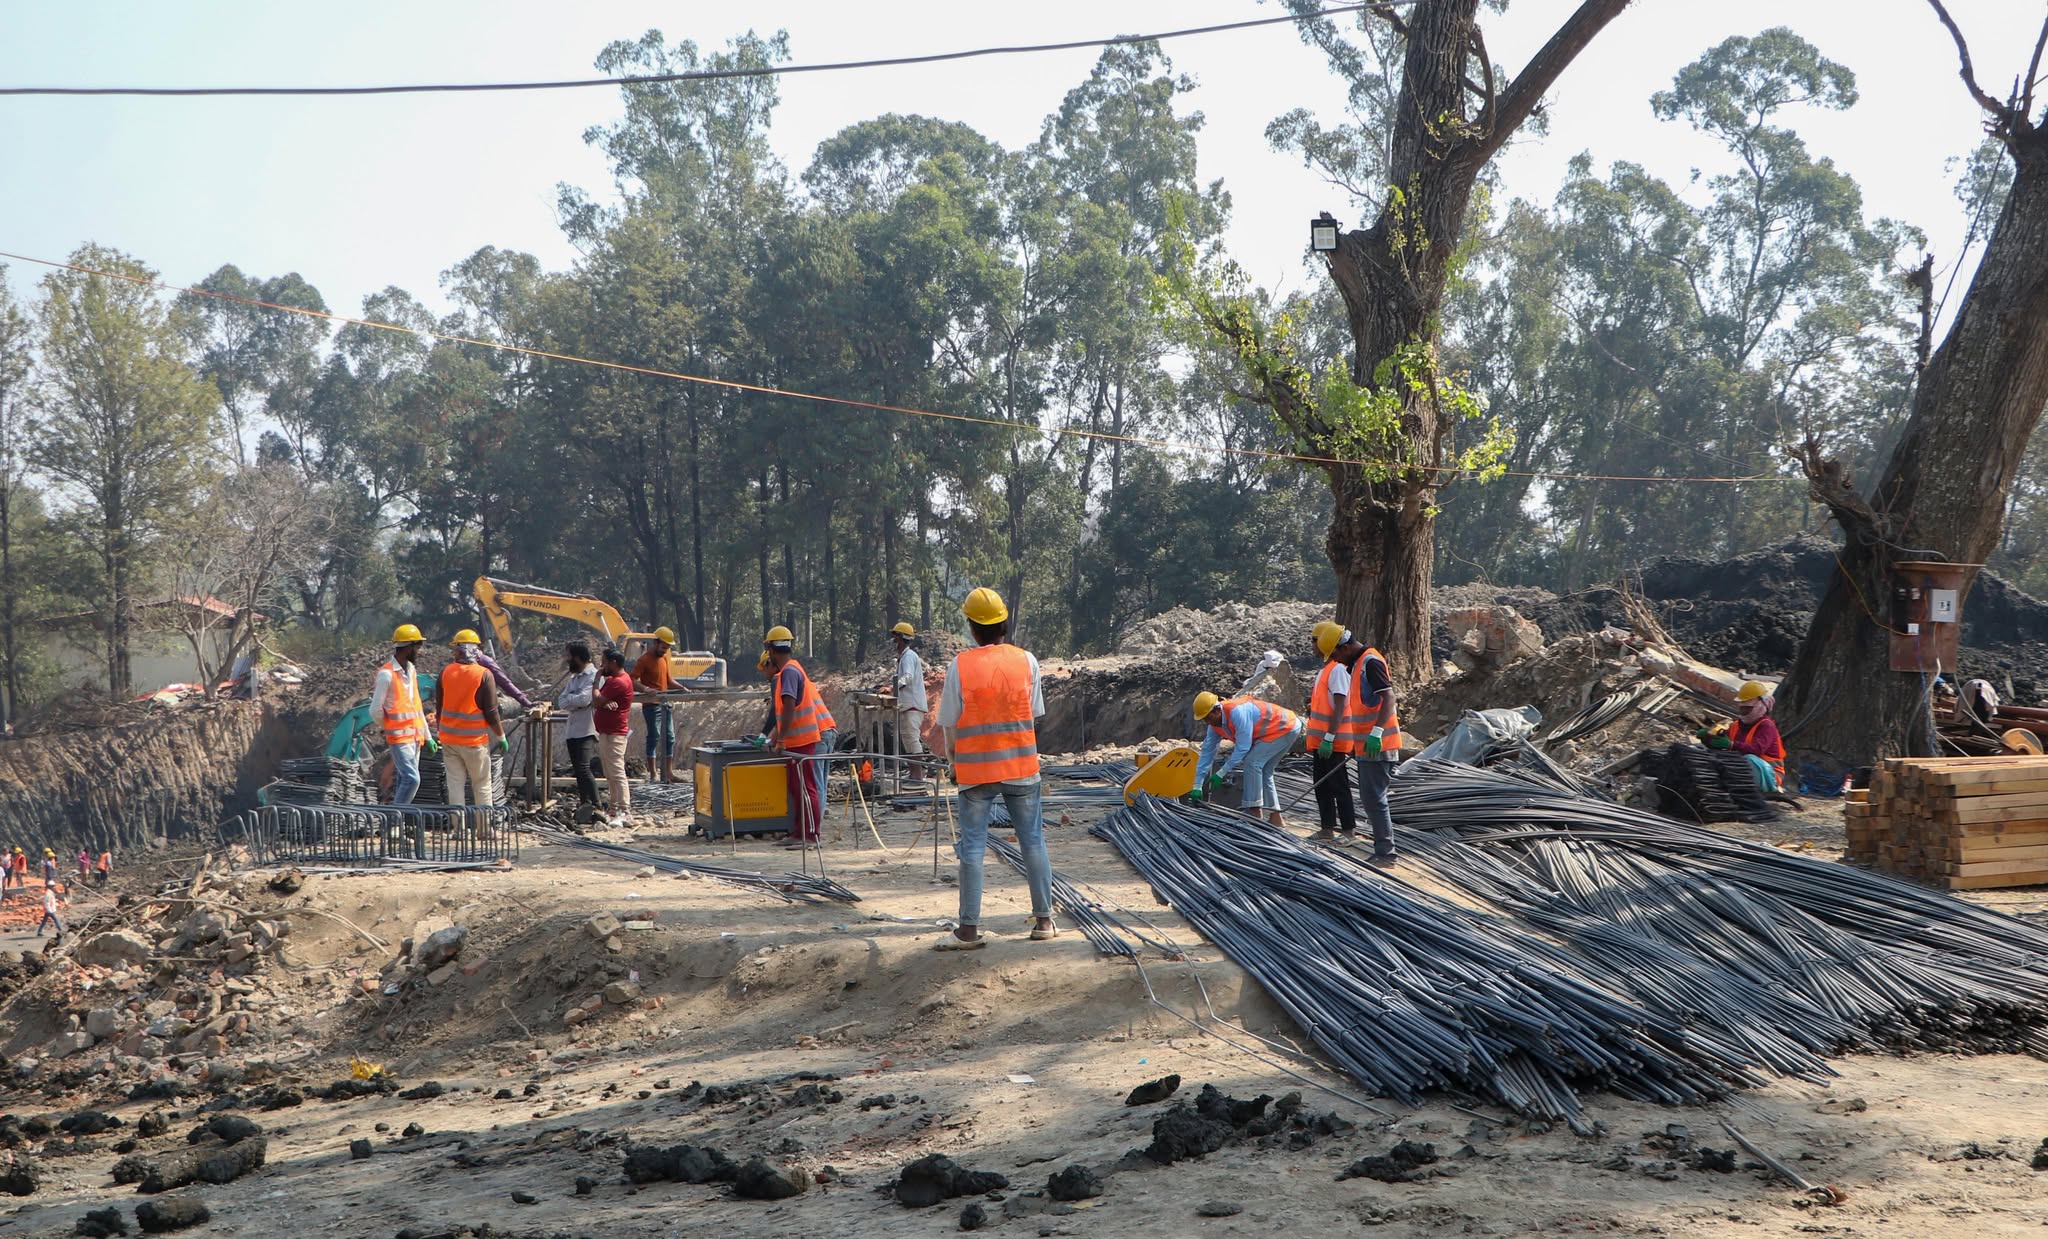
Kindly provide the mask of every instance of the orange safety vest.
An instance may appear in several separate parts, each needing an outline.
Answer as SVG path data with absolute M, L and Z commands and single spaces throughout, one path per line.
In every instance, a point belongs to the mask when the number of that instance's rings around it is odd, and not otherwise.
M 1785 787 L 1785 765 L 1786 751 L 1779 735 L 1773 752 L 1758 754 L 1773 768 L 1780 790 Z M 1740 719 L 1731 721 L 1728 732 L 1731 743 L 1741 742 L 1745 737 L 1748 731 L 1759 727 L 1764 720 L 1760 719 L 1746 730 Z
M 955 782 L 961 785 L 982 785 L 1029 778 L 1039 774 L 1032 696 L 1032 656 L 1017 646 L 997 643 L 963 651 L 955 659 L 954 669 L 963 705 L 953 732 Z
M 482 747 L 488 742 L 490 732 L 478 698 L 482 684 L 489 673 L 478 663 L 450 662 L 441 673 L 441 708 L 439 719 L 438 737 L 441 744 L 462 747 Z
M 103 852 L 100 856 L 97 863 L 97 868 L 102 872 L 106 872 L 110 871 L 111 865 L 111 856 L 110 852 Z
M 425 736 L 422 706 L 418 692 L 416 675 L 408 668 L 400 667 L 395 659 L 386 663 L 382 669 L 391 673 L 392 684 L 386 700 L 381 722 L 385 743 L 390 746 L 421 742 Z
M 1391 687 L 1381 694 L 1377 705 L 1365 705 L 1363 667 L 1367 660 L 1379 660 L 1384 667 L 1387 661 L 1376 648 L 1367 648 L 1353 667 L 1353 691 L 1347 701 L 1347 712 L 1355 741 L 1362 741 L 1366 736 L 1376 734 L 1381 737 L 1383 754 L 1398 753 L 1402 746 L 1400 722 Z
M 1250 704 L 1257 708 L 1258 716 L 1250 742 L 1255 743 L 1275 739 L 1293 732 L 1297 719 L 1291 712 L 1264 700 L 1248 697 L 1237 697 L 1221 702 L 1225 723 L 1238 706 Z M 1231 738 L 1225 727 L 1217 724 L 1211 724 L 1211 730 L 1226 738 Z
M 821 716 L 823 708 L 815 683 L 793 657 L 786 665 L 796 667 L 803 676 L 803 690 L 794 713 L 787 717 L 782 717 L 782 705 L 783 695 L 780 691 L 780 671 L 776 671 L 776 685 L 772 692 L 777 715 L 781 746 L 785 749 L 800 748 L 817 743 L 822 735 Z
M 1326 662 L 1316 681 L 1306 722 L 1306 744 L 1311 751 L 1318 749 L 1326 736 L 1333 740 L 1333 753 L 1348 754 L 1354 751 L 1348 708 L 1340 718 L 1329 686 L 1332 670 L 1341 665 L 1333 659 Z

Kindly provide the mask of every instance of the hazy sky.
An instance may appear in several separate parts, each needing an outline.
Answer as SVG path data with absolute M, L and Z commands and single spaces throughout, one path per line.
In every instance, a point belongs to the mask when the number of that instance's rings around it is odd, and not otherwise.
M 88 240 L 119 247 L 185 284 L 230 261 L 259 277 L 296 269 L 323 291 L 331 308 L 353 312 L 364 294 L 395 283 L 439 306 L 438 273 L 485 243 L 534 253 L 551 268 L 574 261 L 553 219 L 557 183 L 607 189 L 607 170 L 580 135 L 617 114 L 615 92 L 594 89 L 520 94 L 306 99 L 0 98 L 0 250 L 58 259 Z M 653 27 L 715 47 L 741 28 L 788 29 L 797 63 L 1161 30 L 1276 13 L 1253 0 L 1041 0 L 1029 5 L 960 4 L 958 0 L 798 0 L 759 4 L 361 3 L 344 6 L 221 0 L 109 3 L 10 5 L 0 52 L 0 82 L 11 84 L 333 84 L 586 77 L 601 46 Z M 1956 79 L 1954 50 L 1923 0 L 1637 0 L 1568 71 L 1552 97 L 1550 135 L 1522 140 L 1503 157 L 1508 193 L 1548 201 L 1574 153 L 1634 160 L 1681 185 L 1716 153 L 1682 127 L 1655 121 L 1646 101 L 1679 67 L 1722 38 L 1787 23 L 1856 73 L 1863 100 L 1847 114 L 1805 113 L 1796 122 L 1816 153 L 1831 156 L 1862 184 L 1870 210 L 1926 228 L 1941 267 L 1952 261 L 1963 224 L 1943 163 L 1980 140 L 1981 118 Z M 1200 80 L 1202 176 L 1224 178 L 1236 201 L 1230 248 L 1262 283 L 1298 285 L 1311 276 L 1301 259 L 1307 219 L 1322 209 L 1352 218 L 1346 196 L 1264 142 L 1269 119 L 1298 104 L 1335 114 L 1341 87 L 1287 26 L 1169 41 L 1175 66 Z M 840 127 L 887 111 L 918 112 L 965 121 L 1008 147 L 1028 142 L 1096 55 L 1074 52 L 784 78 L 773 141 L 793 173 Z M 2000 95 L 2024 65 L 2041 8 L 2037 0 L 1952 0 L 1989 90 Z M 1514 71 L 1573 6 L 1563 0 L 1517 0 L 1487 27 L 1492 54 Z M 42 271 L 16 263 L 10 275 L 20 292 Z

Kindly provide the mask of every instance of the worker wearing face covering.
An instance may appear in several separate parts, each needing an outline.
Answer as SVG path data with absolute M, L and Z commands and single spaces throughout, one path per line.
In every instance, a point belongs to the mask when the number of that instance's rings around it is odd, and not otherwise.
M 1772 715 L 1776 699 L 1764 684 L 1750 680 L 1738 692 L 1738 717 L 1728 728 L 1728 748 L 1751 758 L 1753 764 L 1759 764 L 1765 769 L 1759 770 L 1760 782 L 1769 782 L 1767 790 L 1778 791 L 1784 788 L 1786 750 Z M 1769 780 L 1762 777 L 1767 770 Z
M 478 661 L 480 638 L 474 630 L 463 629 L 452 638 L 457 657 L 444 668 L 437 686 L 439 733 L 447 785 L 447 802 L 452 805 L 494 803 L 488 747 L 494 745 L 502 753 L 507 747 L 494 680 Z

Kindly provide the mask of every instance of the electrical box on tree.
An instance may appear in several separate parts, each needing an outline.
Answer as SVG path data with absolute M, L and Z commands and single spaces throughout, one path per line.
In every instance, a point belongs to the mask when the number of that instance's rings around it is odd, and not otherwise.
M 1888 615 L 1890 667 L 1895 671 L 1921 673 L 1954 673 L 1958 666 L 1963 603 L 1975 574 L 1983 565 L 1928 561 L 1896 561 L 1892 566 Z

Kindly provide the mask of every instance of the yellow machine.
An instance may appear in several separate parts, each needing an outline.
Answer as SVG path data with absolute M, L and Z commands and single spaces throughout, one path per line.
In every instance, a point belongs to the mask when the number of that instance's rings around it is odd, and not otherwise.
M 587 627 L 623 652 L 629 666 L 655 637 L 651 632 L 632 631 L 615 606 L 589 595 L 573 594 L 479 576 L 474 583 L 474 594 L 491 626 L 501 652 L 516 662 L 509 609 L 514 608 L 562 617 Z M 691 689 L 724 689 L 727 685 L 726 662 L 707 651 L 671 651 L 671 667 L 677 683 Z
M 719 742 L 694 749 L 695 832 L 715 840 L 735 834 L 750 835 L 793 832 L 796 822 L 788 792 L 785 765 L 744 742 Z
M 1124 788 L 1125 804 L 1134 804 L 1138 793 L 1148 793 L 1161 799 L 1176 799 L 1192 790 L 1199 757 L 1198 751 L 1191 746 L 1181 745 L 1169 749 L 1141 767 Z

